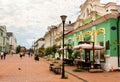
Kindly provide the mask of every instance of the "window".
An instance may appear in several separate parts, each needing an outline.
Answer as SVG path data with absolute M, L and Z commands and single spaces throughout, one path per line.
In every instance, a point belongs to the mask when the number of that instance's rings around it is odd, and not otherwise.
M 106 41 L 106 50 L 109 50 L 110 49 L 110 45 L 109 41 L 110 40 Z
M 100 60 L 102 63 L 105 59 L 104 54 L 105 56 L 105 50 L 103 49 L 101 50 L 100 51 Z M 103 42 L 99 42 L 100 46 L 104 46 L 104 42 L 102 41 Z
M 1 32 L 1 36 L 3 36 L 3 32 Z

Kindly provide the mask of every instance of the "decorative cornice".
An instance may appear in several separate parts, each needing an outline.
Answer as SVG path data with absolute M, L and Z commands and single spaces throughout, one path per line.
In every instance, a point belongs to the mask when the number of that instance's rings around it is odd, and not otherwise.
M 66 34 L 65 36 L 68 36 L 75 33 L 76 32 L 78 32 L 82 30 L 86 29 L 98 24 L 103 22 L 107 20 L 108 19 L 113 18 L 117 18 L 118 15 L 116 14 L 107 14 L 103 16 L 98 19 L 87 24 L 79 27 L 79 28 L 74 29 L 72 32 Z

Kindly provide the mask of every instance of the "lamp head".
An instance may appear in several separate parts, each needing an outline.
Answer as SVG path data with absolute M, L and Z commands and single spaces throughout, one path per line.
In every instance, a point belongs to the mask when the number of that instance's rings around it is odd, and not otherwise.
M 62 15 L 60 16 L 62 21 L 65 21 L 67 17 L 66 15 Z

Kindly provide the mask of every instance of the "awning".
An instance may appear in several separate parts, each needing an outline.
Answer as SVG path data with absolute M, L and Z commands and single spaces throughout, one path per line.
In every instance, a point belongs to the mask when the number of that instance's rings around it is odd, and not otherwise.
M 75 45 L 73 49 L 75 50 L 79 49 L 83 49 L 94 50 L 92 49 L 96 50 L 100 50 L 104 48 L 103 46 L 98 45 L 94 45 L 94 49 L 92 44 L 80 44 L 76 46 Z

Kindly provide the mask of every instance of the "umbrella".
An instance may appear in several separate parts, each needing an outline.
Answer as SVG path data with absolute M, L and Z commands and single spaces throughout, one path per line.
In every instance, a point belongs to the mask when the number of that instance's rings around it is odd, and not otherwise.
M 93 45 L 89 44 L 80 44 L 76 46 L 75 45 L 73 49 L 75 50 L 76 49 L 86 49 L 93 50 Z M 98 45 L 94 45 L 94 50 L 100 50 L 104 48 L 103 46 Z

